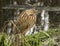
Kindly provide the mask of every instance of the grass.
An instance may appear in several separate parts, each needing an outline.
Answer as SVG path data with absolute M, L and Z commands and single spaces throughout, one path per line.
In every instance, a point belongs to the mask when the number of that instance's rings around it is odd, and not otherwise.
M 55 41 L 57 40 L 55 40 L 56 38 L 59 39 L 56 37 L 60 37 L 60 29 L 50 29 L 47 31 L 43 31 L 36 34 L 33 34 L 29 36 L 25 36 L 27 37 L 23 38 L 24 40 L 24 43 L 22 39 L 22 46 L 54 46 L 55 43 L 59 43 Z M 15 40 L 16 35 L 8 35 L 5 33 L 0 33 L 0 46 L 15 46 L 14 43 L 15 43 L 16 45 Z

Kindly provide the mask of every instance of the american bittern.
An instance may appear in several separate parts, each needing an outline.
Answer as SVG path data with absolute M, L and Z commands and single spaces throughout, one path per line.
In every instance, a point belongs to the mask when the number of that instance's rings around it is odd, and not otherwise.
M 18 33 L 25 34 L 35 23 L 36 25 L 36 18 L 37 10 L 33 9 L 30 9 L 23 11 L 17 19 L 15 25 L 16 23 L 16 27 L 20 30 L 18 32 L 16 28 L 15 30 L 17 31 L 14 33 Z
M 15 23 L 17 28 L 15 28 L 15 33 L 21 33 L 21 38 L 24 37 L 25 33 L 35 24 L 36 24 L 36 20 L 37 10 L 33 9 L 30 9 L 23 11 L 18 18 L 17 17 L 16 23 Z M 17 43 L 19 41 L 18 39 Z M 19 46 L 18 44 L 17 46 Z M 18 29 L 20 30 L 17 30 Z

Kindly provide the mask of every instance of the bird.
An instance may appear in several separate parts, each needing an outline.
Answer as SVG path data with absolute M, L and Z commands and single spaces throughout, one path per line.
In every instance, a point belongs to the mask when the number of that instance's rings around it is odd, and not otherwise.
M 36 24 L 37 12 L 38 10 L 36 10 L 35 8 L 32 8 L 32 9 L 28 9 L 21 12 L 21 14 L 17 18 L 16 22 L 15 22 L 15 25 L 17 26 L 15 27 L 15 33 L 20 33 L 24 35 L 29 29 L 31 29 L 31 27 L 35 24 Z M 17 27 L 17 28 L 16 27 Z M 18 29 L 19 29 L 19 30 Z
M 22 46 L 22 40 L 25 41 L 23 39 L 25 38 L 25 34 L 28 30 L 29 32 L 29 28 L 30 30 L 32 26 L 36 24 L 37 12 L 38 11 L 34 8 L 30 9 L 28 9 L 21 12 L 20 14 L 17 18 L 16 22 L 15 23 L 14 30 L 14 34 L 22 34 L 16 37 L 16 41 L 14 42 L 16 42 L 16 46 Z M 21 36 L 20 41 L 18 37 L 20 36 L 20 38 Z

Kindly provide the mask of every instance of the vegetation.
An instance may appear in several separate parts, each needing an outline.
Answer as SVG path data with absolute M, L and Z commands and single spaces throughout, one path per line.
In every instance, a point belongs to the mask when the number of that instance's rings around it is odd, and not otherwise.
M 36 34 L 33 34 L 29 36 L 26 36 L 26 37 L 22 39 L 22 46 L 50 46 L 59 45 L 59 42 L 60 38 L 59 40 L 60 35 L 59 37 L 60 33 L 60 29 L 51 29 L 48 31 L 42 31 Z M 0 46 L 14 46 L 15 41 L 15 37 L 18 35 L 8 35 L 4 33 L 0 33 Z
M 46 32 L 44 31 L 40 32 L 37 34 L 29 36 L 28 35 L 25 39 L 26 46 L 28 45 L 29 46 L 54 46 L 56 41 L 54 40 L 60 35 L 60 31 L 58 30 L 53 29 L 51 30 L 50 30 Z

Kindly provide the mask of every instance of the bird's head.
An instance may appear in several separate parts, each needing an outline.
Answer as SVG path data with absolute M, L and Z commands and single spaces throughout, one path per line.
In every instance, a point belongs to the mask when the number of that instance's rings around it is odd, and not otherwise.
M 31 9 L 26 10 L 26 14 L 30 16 L 35 15 L 38 13 L 38 10 L 37 10 L 33 8 Z

